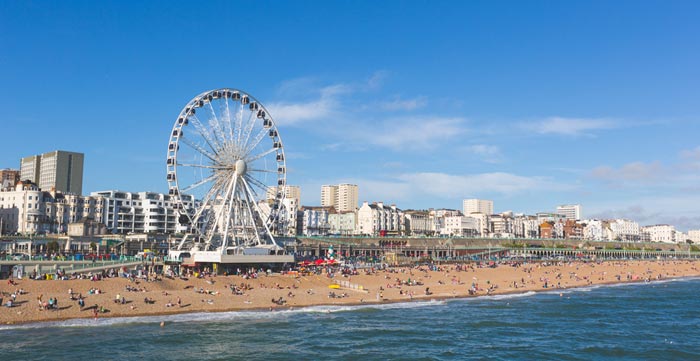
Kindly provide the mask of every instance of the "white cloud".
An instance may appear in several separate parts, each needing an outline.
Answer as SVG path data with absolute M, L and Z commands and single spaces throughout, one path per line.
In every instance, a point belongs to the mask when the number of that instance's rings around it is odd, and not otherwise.
M 443 145 L 445 141 L 455 138 L 467 132 L 464 118 L 441 118 L 433 117 L 427 118 L 417 117 L 409 118 L 395 118 L 377 123 L 356 126 L 348 135 L 353 137 L 355 141 L 364 142 L 377 146 L 384 147 L 399 151 L 404 150 L 427 150 L 436 148 Z
M 381 88 L 385 80 L 388 76 L 388 72 L 383 70 L 379 70 L 381 71 L 377 71 L 367 80 L 366 84 L 367 88 L 371 89 L 372 90 Z
M 611 120 L 605 119 L 572 118 L 558 117 L 551 117 L 540 121 L 525 123 L 521 125 L 528 130 L 540 134 L 554 134 L 572 136 L 578 136 L 591 135 L 590 132 L 598 130 L 612 129 L 618 126 Z
M 598 167 L 592 170 L 590 174 L 592 177 L 613 182 L 646 182 L 655 180 L 667 173 L 659 162 L 646 163 L 640 162 L 633 162 L 624 165 L 617 169 L 607 166 Z
M 529 177 L 506 173 L 487 173 L 468 175 L 453 175 L 444 173 L 424 172 L 417 173 L 406 173 L 398 175 L 393 180 L 381 181 L 361 179 L 356 179 L 352 182 L 361 186 L 364 200 L 384 200 L 389 202 L 410 203 L 413 199 L 425 196 L 438 199 L 460 199 L 477 194 L 492 194 L 511 195 L 519 193 L 535 191 L 552 191 L 569 190 L 572 186 L 557 184 L 543 177 Z
M 529 177 L 500 172 L 469 175 L 453 175 L 442 173 L 422 173 L 404 174 L 398 177 L 400 179 L 414 185 L 417 191 L 442 197 L 461 198 L 471 194 L 490 193 L 510 194 L 533 190 L 540 190 L 556 188 L 552 182 L 540 177 Z
M 483 161 L 489 163 L 496 163 L 500 161 L 502 157 L 502 155 L 499 147 L 494 145 L 478 144 L 467 146 L 460 148 L 460 151 L 478 156 Z
M 427 103 L 427 97 L 419 97 L 411 99 L 402 99 L 399 97 L 397 97 L 393 100 L 380 103 L 380 107 L 385 110 L 390 111 L 409 111 L 417 109 L 424 107 Z
M 345 84 L 335 84 L 318 90 L 318 99 L 310 101 L 294 103 L 288 102 L 280 102 L 272 103 L 267 107 L 272 117 L 279 124 L 285 126 L 295 125 L 309 121 L 327 118 L 331 116 L 339 110 L 340 106 L 337 96 L 351 91 Z

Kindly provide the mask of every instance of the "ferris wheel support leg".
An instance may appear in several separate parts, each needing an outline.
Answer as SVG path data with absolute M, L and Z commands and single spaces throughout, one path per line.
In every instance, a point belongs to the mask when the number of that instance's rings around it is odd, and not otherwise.
M 254 195 L 250 189 L 248 184 L 246 180 L 242 177 L 242 183 L 243 183 L 246 196 L 248 199 L 246 203 L 250 215 L 253 220 L 253 227 L 255 230 L 254 235 L 255 233 L 255 239 L 258 245 L 262 244 L 259 233 L 256 228 L 257 228 L 254 223 L 254 213 L 250 203 L 254 204 L 254 207 L 257 207 L 257 202 L 256 204 Z M 258 216 L 262 214 L 260 208 L 257 208 L 258 212 Z
M 182 238 L 182 239 L 176 249 L 176 250 L 180 251 L 182 250 L 183 246 L 187 240 L 188 235 L 186 233 Z
M 213 237 L 215 233 L 215 231 L 219 226 L 220 221 L 225 207 L 223 206 L 219 208 L 219 209 L 215 216 L 215 221 L 212 230 L 211 234 L 208 235 L 208 238 L 206 244 L 206 249 L 207 249 L 211 246 Z M 230 195 L 232 194 L 232 190 L 235 182 L 235 177 L 234 180 L 229 182 L 228 188 L 225 194 L 226 195 Z
M 281 248 L 277 243 L 275 239 L 266 222 L 262 222 L 264 227 L 265 227 L 266 231 L 270 238 L 273 244 L 278 250 Z M 249 187 L 249 186 L 245 180 L 243 180 L 243 183 L 250 197 L 252 193 Z M 257 204 L 258 203 L 254 203 L 254 205 L 257 209 L 258 210 L 258 214 L 263 214 L 261 209 L 260 208 Z M 258 236 L 258 241 L 260 244 L 259 234 Z
M 229 198 L 228 196 L 229 201 L 228 210 L 226 217 L 226 222 L 225 229 L 222 241 L 221 249 L 221 253 L 225 255 L 226 249 L 228 246 L 229 228 L 231 223 L 231 219 L 234 201 L 233 196 L 235 193 L 237 186 L 238 177 L 234 177 L 233 184 L 232 182 L 231 192 L 229 192 Z

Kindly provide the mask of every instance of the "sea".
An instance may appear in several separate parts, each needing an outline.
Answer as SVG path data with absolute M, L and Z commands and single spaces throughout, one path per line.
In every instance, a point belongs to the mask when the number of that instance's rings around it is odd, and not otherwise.
M 700 278 L 643 283 L 588 287 L 565 290 L 472 298 L 355 306 L 323 306 L 283 311 L 205 313 L 165 316 L 89 319 L 19 325 L 0 325 L 0 360 L 327 360 L 666 360 L 700 360 Z

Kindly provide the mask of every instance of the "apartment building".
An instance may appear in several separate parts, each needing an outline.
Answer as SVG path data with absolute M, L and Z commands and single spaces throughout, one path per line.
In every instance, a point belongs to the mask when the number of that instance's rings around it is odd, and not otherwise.
M 403 229 L 403 213 L 394 204 L 388 207 L 384 206 L 383 202 L 375 202 L 371 204 L 365 201 L 357 212 L 357 234 L 364 235 L 375 236 L 398 235 L 402 233 Z
M 56 233 L 61 234 L 68 232 L 68 225 L 84 218 L 101 219 L 103 214 L 104 200 L 100 197 L 87 196 L 87 197 L 74 194 L 65 194 L 54 191 L 49 192 L 43 191 L 34 183 L 27 181 L 20 181 L 14 188 L 0 192 L 0 233 L 5 234 L 11 234 L 18 233 L 23 235 Z
M 336 211 L 331 207 L 315 207 L 305 206 L 301 208 L 302 218 L 302 226 L 300 227 L 301 234 L 308 236 L 324 236 L 329 234 L 330 230 L 329 215 Z
M 571 205 L 561 205 L 557 207 L 556 213 L 562 216 L 567 220 L 572 220 L 576 221 L 582 219 L 581 209 L 581 205 L 577 204 Z
M 480 213 L 490 215 L 494 213 L 494 208 L 492 200 L 470 199 L 463 199 L 463 215 L 469 215 L 473 213 Z
M 336 185 L 323 185 L 321 188 L 321 207 L 333 207 L 338 212 L 356 211 L 358 203 L 358 186 L 353 184 L 340 184 Z
M 21 180 L 28 180 L 38 185 L 41 190 L 46 191 L 55 190 L 64 194 L 69 193 L 82 195 L 83 171 L 84 155 L 80 153 L 56 150 L 52 152 L 22 158 L 20 162 L 20 176 Z
M 178 203 L 171 195 L 152 192 L 127 192 L 116 190 L 94 192 L 90 195 L 104 198 L 104 210 L 102 216 L 99 220 L 103 222 L 111 233 L 125 234 L 132 233 L 178 233 L 187 231 L 187 226 L 179 223 Z M 183 194 L 179 196 L 183 201 L 185 206 L 185 211 L 191 212 L 196 205 L 192 196 Z

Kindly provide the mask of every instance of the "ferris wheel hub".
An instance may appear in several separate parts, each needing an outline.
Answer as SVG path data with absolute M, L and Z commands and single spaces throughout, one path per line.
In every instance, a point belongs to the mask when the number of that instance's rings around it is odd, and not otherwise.
M 246 162 L 244 160 L 240 159 L 235 162 L 235 172 L 237 176 L 241 176 L 245 175 L 247 168 Z

